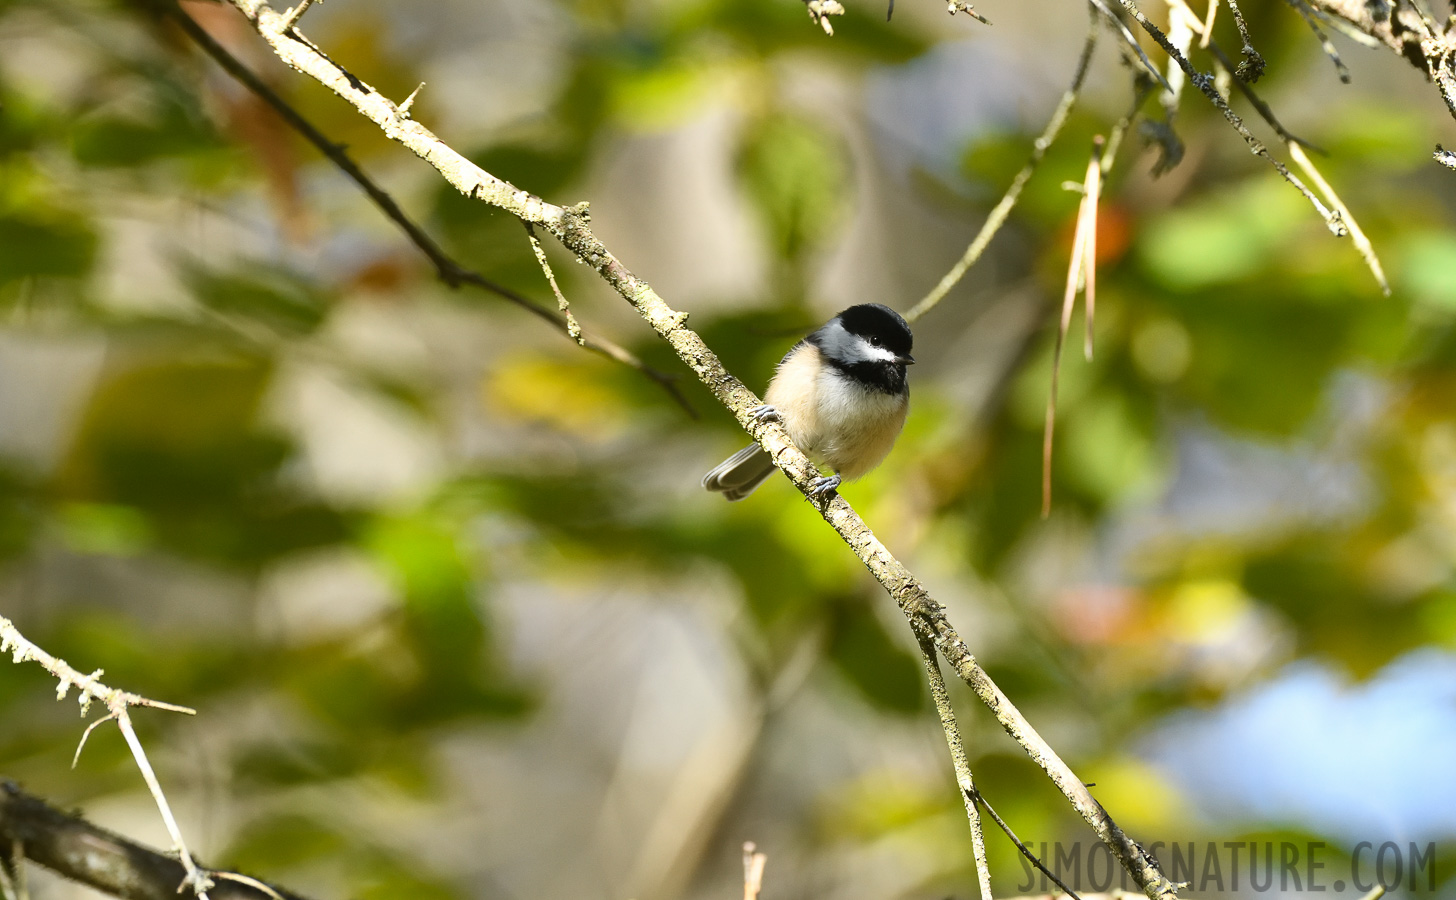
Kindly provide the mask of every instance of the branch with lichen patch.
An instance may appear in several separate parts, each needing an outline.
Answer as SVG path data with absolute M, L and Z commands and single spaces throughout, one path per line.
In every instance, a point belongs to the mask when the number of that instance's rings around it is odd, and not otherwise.
M 131 723 L 129 711 L 133 707 L 149 707 L 192 715 L 197 714 L 191 708 L 160 702 L 107 686 L 99 681 L 102 669 L 84 675 L 63 660 L 48 653 L 23 636 L 8 618 L 0 617 L 0 654 L 10 652 L 13 663 L 36 662 L 58 680 L 57 700 L 64 699 L 72 687 L 76 687 L 82 716 L 86 715 L 92 702 L 99 702 L 107 708 L 108 714 L 85 729 L 76 753 L 77 758 L 92 730 L 107 720 L 116 722 L 154 799 L 178 854 L 185 874 L 177 890 L 188 886 L 203 900 L 207 900 L 213 881 L 206 872 L 195 864 L 159 782 Z
M 10 856 L 18 846 L 24 859 L 66 878 L 105 893 L 134 900 L 177 900 L 177 884 L 187 876 L 182 863 L 175 857 L 141 845 L 92 824 L 78 814 L 63 811 L 24 791 L 12 781 L 0 779 L 0 846 Z M 238 873 L 211 872 L 218 880 L 210 892 L 211 900 L 305 900 L 299 895 Z
M 633 306 L 643 318 L 660 335 L 806 496 L 818 471 L 792 443 L 780 423 L 756 419 L 752 412 L 761 401 L 727 370 L 696 332 L 686 327 L 687 314 L 674 309 L 608 251 L 591 229 L 588 205 L 555 206 L 479 168 L 417 122 L 400 114 L 395 104 L 338 65 L 302 38 L 286 32 L 284 17 L 262 0 L 230 0 L 286 64 L 320 82 L 381 127 L 386 136 L 418 154 L 463 194 L 506 211 L 549 232 Z M 1044 771 L 1150 898 L 1168 900 L 1176 896 L 1175 887 L 1159 869 L 1154 859 L 1118 827 L 1089 791 L 986 674 L 925 587 L 887 549 L 841 496 L 814 499 L 815 508 L 845 541 L 902 610 L 918 638 L 929 641 L 993 713 L 1002 726 Z

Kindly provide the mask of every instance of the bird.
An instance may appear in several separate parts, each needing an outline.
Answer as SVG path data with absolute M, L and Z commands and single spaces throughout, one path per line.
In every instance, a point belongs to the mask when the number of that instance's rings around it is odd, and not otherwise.
M 872 470 L 886 457 L 903 428 L 910 403 L 906 367 L 912 364 L 913 334 L 903 317 L 883 304 L 871 303 L 848 307 L 792 347 L 779 363 L 764 396 L 766 403 L 751 411 L 756 419 L 780 421 L 792 441 L 816 466 L 833 471 L 812 480 L 809 493 L 816 497 L 836 492 L 842 482 L 855 480 Z M 722 493 L 729 502 L 744 499 L 775 470 L 772 457 L 756 442 L 744 448 L 707 473 L 701 482 L 708 491 Z

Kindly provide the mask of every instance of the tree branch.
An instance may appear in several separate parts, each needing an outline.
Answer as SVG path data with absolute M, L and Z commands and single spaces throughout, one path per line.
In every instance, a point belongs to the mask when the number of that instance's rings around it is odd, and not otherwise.
M 19 845 L 26 859 L 67 878 L 106 893 L 132 900 L 178 900 L 178 887 L 187 874 L 179 859 L 136 843 L 90 823 L 78 815 L 60 811 L 39 798 L 24 792 L 12 781 L 0 779 L 0 846 Z M 215 900 L 305 900 L 301 896 L 281 888 L 251 885 L 245 876 L 241 879 L 220 877 L 208 893 Z
M 586 349 L 635 369 L 660 386 L 695 420 L 699 416 L 677 386 L 675 378 L 648 365 L 634 354 L 608 339 L 584 335 L 567 308 L 558 313 L 458 263 L 399 207 L 398 203 L 356 164 L 343 146 L 332 141 L 274 91 L 255 73 L 230 53 L 173 1 L 161 0 L 157 5 L 158 10 L 177 24 L 180 29 L 225 71 L 269 106 L 285 121 L 358 185 L 383 214 L 396 224 L 431 263 L 441 281 L 453 289 L 468 285 L 493 294 L 518 306 L 553 326 Z M 415 93 L 399 106 L 398 115 L 405 117 Z M 309 3 L 304 2 L 294 8 L 300 16 Z
M 1444 30 L 1436 23 L 1427 20 L 1420 11 L 1410 4 L 1368 3 L 1363 0 L 1307 0 L 1309 6 L 1321 13 L 1343 23 L 1379 42 L 1424 72 L 1435 84 L 1451 115 L 1456 119 L 1456 26 L 1448 23 Z
M 686 327 L 687 314 L 675 310 L 611 254 L 591 230 L 587 204 L 566 208 L 556 206 L 482 170 L 417 122 L 400 115 L 392 102 L 333 62 L 295 32 L 286 31 L 284 17 L 262 0 L 230 0 L 286 64 L 327 86 L 381 128 L 385 134 L 431 164 L 462 193 L 502 209 L 548 231 L 630 303 L 673 349 L 806 496 L 817 470 L 791 442 L 779 422 L 757 420 L 751 412 L 761 401 L 726 369 L 697 333 Z M 841 496 L 813 500 L 815 507 L 890 594 L 908 619 L 918 639 L 931 641 L 957 673 L 989 708 L 1004 728 L 1044 770 L 1151 899 L 1166 900 L 1176 897 L 1176 890 L 1149 855 L 1114 823 L 1082 783 L 985 673 L 924 586 L 886 548 Z
M 931 693 L 946 739 L 958 785 L 965 807 L 972 838 L 972 845 L 981 900 L 994 900 L 979 809 L 975 801 L 977 793 L 961 733 L 939 664 L 934 644 L 927 640 L 920 640 L 920 647 Z
M 1121 0 L 1122 5 L 1171 58 L 1175 60 L 1195 86 L 1209 99 L 1244 140 L 1254 154 L 1262 157 L 1308 200 L 1325 221 L 1330 231 L 1337 236 L 1345 236 L 1347 230 L 1338 213 L 1326 207 L 1297 176 L 1270 154 L 1265 146 L 1257 139 L 1214 87 L 1212 76 L 1201 72 L 1170 41 L 1166 35 L 1143 14 L 1132 0 Z
M 905 314 L 906 320 L 912 324 L 936 306 L 976 263 L 1007 220 L 1023 189 L 1056 139 L 1079 95 L 1086 76 L 1098 36 L 1098 12 L 1095 6 L 1089 6 L 1091 17 L 1088 32 L 1071 83 L 1061 98 L 1042 132 L 1035 141 L 1029 159 L 1013 179 L 1005 194 L 992 210 L 961 258 L 928 294 Z
M 195 863 L 143 747 L 132 725 L 129 712 L 131 707 L 149 707 L 195 715 L 195 709 L 160 702 L 107 686 L 99 681 L 102 669 L 83 675 L 64 660 L 50 654 L 23 636 L 8 618 L 0 617 L 0 655 L 9 651 L 15 664 L 33 660 L 58 680 L 57 700 L 63 700 L 72 686 L 77 687 L 79 704 L 84 717 L 93 701 L 98 701 L 108 708 L 108 715 L 85 730 L 73 760 L 73 765 L 95 725 L 110 720 L 116 721 L 155 802 L 180 859 L 183 877 L 173 885 L 176 892 L 190 886 L 201 900 L 208 900 L 213 883 L 207 873 Z

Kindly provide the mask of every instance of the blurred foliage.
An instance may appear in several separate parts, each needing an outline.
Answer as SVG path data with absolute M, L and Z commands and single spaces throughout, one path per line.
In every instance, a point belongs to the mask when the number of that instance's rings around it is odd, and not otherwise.
M 732 633 L 754 685 L 773 686 L 812 638 L 814 676 L 867 718 L 934 729 L 918 655 L 880 590 L 797 497 L 773 482 L 747 503 L 712 509 L 649 495 L 669 465 L 655 450 L 689 434 L 725 452 L 744 436 L 698 384 L 683 384 L 706 420 L 692 424 L 638 374 L 584 354 L 488 297 L 442 294 L 424 266 L 396 266 L 402 241 L 351 200 L 309 211 L 309 198 L 340 177 L 238 97 L 239 91 L 142 10 L 40 0 L 0 3 L 0 50 L 27 40 L 83 49 L 35 78 L 0 63 L 0 307 L 7 346 L 89 341 L 104 348 L 53 450 L 0 468 L 0 551 L 25 595 L 13 615 L 39 644 L 130 689 L 222 714 L 252 696 L 288 727 L 254 732 L 224 760 L 234 787 L 260 797 L 343 783 L 383 785 L 426 803 L 450 795 L 431 742 L 453 729 L 524 724 L 549 698 L 506 658 L 495 600 L 522 564 L 544 583 L 679 580 L 707 567 L 733 582 L 744 619 Z M 1021 345 L 981 410 L 957 405 L 948 332 L 968 329 L 963 288 L 922 324 L 914 417 L 886 469 L 853 488 L 852 499 L 902 547 L 936 563 L 939 583 L 984 586 L 972 603 L 1008 607 L 1009 633 L 965 634 L 996 679 L 1098 783 L 1099 797 L 1140 834 L 1184 827 L 1177 792 L 1133 756 L 1132 738 L 1157 716 L 1214 702 L 1298 657 L 1320 658 L 1363 677 L 1418 646 L 1456 647 L 1456 427 L 1456 242 L 1449 176 L 1424 161 L 1436 134 L 1429 110 L 1372 102 L 1318 120 L 1307 136 L 1331 150 L 1319 163 L 1380 249 L 1396 291 L 1384 300 L 1347 241 L 1334 241 L 1301 198 L 1253 159 L 1194 96 L 1178 119 L 1193 169 L 1177 188 L 1146 178 L 1150 158 L 1131 141 L 1109 180 L 1100 231 L 1096 359 L 1063 361 L 1052 522 L 1039 518 L 1041 428 L 1053 346 L 1049 327 L 1005 338 Z M 796 0 L 564 1 L 550 5 L 568 24 L 559 76 L 532 120 L 463 150 L 488 171 L 556 202 L 576 197 L 629 136 L 671 131 L 718 104 L 734 109 L 731 177 L 770 263 L 762 292 L 693 314 L 693 324 L 730 369 L 758 388 L 789 343 L 816 323 L 814 280 L 873 184 L 955 214 L 968 234 L 1025 158 L 1036 123 L 989 129 L 967 141 L 954 164 L 903 179 L 853 147 L 844 123 L 795 94 L 795 66 L 818 66 L 846 82 L 922 59 L 937 42 L 907 15 L 890 22 L 857 5 L 826 43 Z M 259 804 L 217 860 L 277 877 L 327 868 L 356 896 L 472 897 L 470 887 L 308 802 Z M 292 378 L 307 365 L 326 370 L 449 448 L 447 464 L 414 490 L 331 490 L 317 475 L 306 426 L 287 414 Z M 948 765 L 942 782 L 921 785 L 878 772 L 858 779 L 799 821 L 809 846 L 866 845 L 898 837 L 932 852 L 920 888 L 966 892 L 972 863 Z M 1182 521 L 1164 505 L 1177 492 L 1223 489 L 1180 482 L 1180 443 L 1208 433 L 1286 457 L 1300 471 L 1332 452 L 1361 485 L 1360 502 L 1328 508 L 1300 495 L 1235 526 Z M 1064 276 L 1075 199 L 1061 182 L 1082 177 L 1088 142 L 1120 112 L 1080 110 L 1047 158 L 978 278 L 977 292 L 1033 291 L 1044 322 Z M 76 774 L 62 772 L 77 723 L 50 710 L 44 677 L 6 669 L 0 711 L 14 726 L 0 736 L 0 768 L 84 797 L 131 789 L 123 747 L 97 737 Z M 486 210 L 425 173 L 408 203 L 461 261 L 518 290 L 543 298 L 541 274 L 514 218 Z M 289 633 L 264 595 L 270 577 L 309 554 L 338 551 L 363 561 L 389 595 L 363 622 Z M 372 310 L 506 328 L 464 393 L 430 366 L 390 368 L 386 349 L 348 344 L 347 322 Z M 977 777 L 1002 813 L 1033 843 L 1079 834 L 1069 812 L 1035 767 L 967 708 Z M 393 22 L 361 13 L 319 27 L 330 55 L 400 100 L 421 80 L 422 60 L 386 37 Z M 187 595 L 185 622 L 95 592 L 109 581 L 73 579 L 31 598 L 27 573 L 60 566 L 167 567 L 205 587 Z M 271 73 L 280 91 L 365 162 L 387 170 L 400 155 L 373 126 L 313 84 Z M 1248 13 L 1271 72 L 1298 71 L 1312 44 L 1299 18 L 1269 4 Z M 1047 576 L 1060 549 L 1092 556 L 1140 511 L 1158 524 L 1109 568 Z M 209 232 L 180 213 L 190 203 L 264 235 L 251 247 L 211 253 Z M 462 451 L 461 403 L 520 446 L 503 455 Z M 1289 638 L 1242 667 L 1213 665 L 1248 628 Z M 623 326 L 652 365 L 681 372 L 667 347 Z M 507 527 L 527 549 L 509 560 L 481 532 Z M 1369 412 L 1339 390 L 1353 379 L 1380 394 Z M 1020 872 L 1014 850 L 990 836 L 997 872 Z M 561 266 L 567 293 L 587 296 L 590 271 Z M 893 301 L 905 305 L 940 274 L 921 270 Z M 170 234 L 156 270 L 129 263 Z M 149 718 L 146 729 L 171 735 L 191 723 Z M 426 90 L 414 115 L 428 122 L 438 100 Z M 613 319 L 587 302 L 577 312 L 590 324 Z

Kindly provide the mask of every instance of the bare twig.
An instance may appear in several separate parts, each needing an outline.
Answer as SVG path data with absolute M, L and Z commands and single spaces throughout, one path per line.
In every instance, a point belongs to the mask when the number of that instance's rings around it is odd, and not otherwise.
M 756 845 L 752 842 L 746 842 L 743 847 L 744 883 L 744 900 L 758 900 L 761 891 L 767 855 L 758 851 Z
M 178 858 L 143 846 L 91 824 L 79 815 L 62 811 L 23 791 L 11 781 L 0 779 L 0 844 L 21 847 L 24 859 L 98 891 L 133 900 L 177 900 L 177 885 L 187 874 Z M 213 873 L 219 880 L 209 895 L 214 900 L 305 900 L 300 895 L 236 873 Z
M 905 314 L 907 321 L 914 323 L 937 305 L 979 259 L 993 238 L 1007 220 L 1023 189 L 1057 137 L 1078 97 L 1086 76 L 1098 36 L 1097 15 L 1094 11 L 1072 80 L 1043 130 L 1034 143 L 1030 158 L 1013 179 L 1005 194 L 992 210 L 961 258 L 930 292 Z
M 222 68 L 267 104 L 361 188 L 380 210 L 401 229 L 413 244 L 429 259 L 441 281 L 453 289 L 468 285 L 495 295 L 514 304 L 555 327 L 590 351 L 635 369 L 660 386 L 692 418 L 697 419 L 697 412 L 682 393 L 675 377 L 649 366 L 634 354 L 608 339 L 574 333 L 567 319 L 517 292 L 461 265 L 447 254 L 423 229 L 405 214 L 396 201 L 365 173 L 351 158 L 344 147 L 333 142 L 284 100 L 250 69 L 225 49 L 175 3 L 164 0 L 157 7 L 171 17 L 182 30 Z M 411 95 L 400 108 L 403 116 L 415 94 Z
M 1207 15 L 1202 25 L 1201 39 L 1200 46 L 1206 49 L 1212 37 L 1213 28 L 1219 3 L 1219 0 L 1209 0 Z
M 959 12 L 963 12 L 984 24 L 990 25 L 989 20 L 975 10 L 971 3 L 960 0 L 948 0 L 947 6 L 949 14 L 953 15 Z
M 1265 61 L 1252 45 L 1249 30 L 1236 0 L 1228 0 L 1228 4 L 1237 26 L 1242 43 L 1241 51 L 1243 60 L 1238 67 L 1237 73 L 1240 78 L 1251 84 L 1257 82 L 1264 72 L 1266 65 Z
M 1287 0 L 1288 3 L 1298 11 L 1321 44 L 1324 51 L 1336 68 L 1339 79 L 1344 83 L 1349 83 L 1351 79 L 1350 73 L 1327 34 L 1320 27 L 1313 10 L 1304 0 Z
M 753 415 L 761 400 L 729 372 L 697 333 L 686 326 L 687 314 L 673 309 L 653 289 L 618 260 L 591 230 L 588 205 L 559 208 L 479 168 L 413 119 L 400 118 L 394 104 L 307 43 L 284 33 L 282 16 L 263 0 L 229 0 L 251 23 L 278 56 L 290 67 L 319 81 L 377 124 L 385 134 L 433 165 L 445 179 L 463 193 L 547 230 L 627 301 L 670 346 L 808 498 L 817 470 L 790 440 L 780 423 Z M 1083 784 L 981 668 L 936 601 L 910 571 L 892 555 L 841 495 L 813 498 L 814 507 L 885 588 L 920 637 L 931 637 L 942 657 L 989 708 L 1006 731 L 1042 769 L 1152 900 L 1171 900 L 1177 892 L 1149 854 L 1125 834 L 1091 796 Z
M 1122 20 L 1103 0 L 1088 0 L 1094 7 L 1104 15 L 1106 19 L 1123 40 L 1129 49 L 1133 51 L 1148 73 L 1169 92 L 1173 94 L 1173 89 L 1158 69 L 1151 61 L 1135 37 Z
M 1210 41 L 1208 48 L 1220 65 L 1233 75 L 1232 83 L 1283 141 L 1297 144 L 1317 153 L 1326 154 L 1323 149 L 1289 132 L 1276 117 L 1272 110 L 1244 80 L 1238 76 L 1233 63 L 1216 41 Z
M 1307 199 L 1325 221 L 1330 231 L 1337 236 L 1343 236 L 1348 232 L 1338 213 L 1327 208 L 1298 177 L 1270 154 L 1265 146 L 1257 139 L 1214 87 L 1212 77 L 1199 71 L 1138 8 L 1132 0 L 1121 0 L 1122 5 L 1154 39 L 1170 57 L 1174 58 L 1187 74 L 1191 82 L 1203 92 L 1246 142 L 1253 153 L 1262 157 Z
M 972 846 L 981 900 L 994 900 L 981 820 L 977 806 L 972 798 L 977 795 L 974 780 L 960 730 L 939 665 L 934 643 L 923 638 L 920 642 L 922 658 L 935 707 L 939 716 L 952 760 L 953 767 L 965 807 L 972 838 Z
M 978 791 L 967 791 L 968 800 L 984 807 L 993 820 L 1032 865 L 1044 874 L 1072 900 L 1082 900 L 1074 890 L 1063 882 L 1054 872 L 1021 841 L 1010 827 Z
M 579 344 L 585 347 L 585 341 L 580 326 L 572 313 L 568 302 L 560 288 L 553 271 L 531 223 L 523 222 L 531 247 L 538 262 L 558 303 L 558 309 L 565 320 L 568 333 Z
M 285 30 L 292 28 L 316 0 L 299 0 L 296 6 L 289 10 L 285 14 Z
M 261 880 L 237 873 L 232 872 L 212 871 L 211 874 L 221 881 L 229 881 L 249 886 L 265 894 L 273 900 L 285 900 L 284 896 L 275 889 Z
M 1387 296 L 1391 295 L 1391 289 L 1379 260 L 1370 241 L 1346 206 L 1297 143 L 1291 140 L 1287 144 L 1290 156 L 1322 193 L 1326 199 L 1338 212 L 1347 226 L 1352 240 L 1380 287 L 1383 294 Z
M 1448 25 L 1443 33 L 1418 7 L 1409 3 L 1376 4 L 1358 0 L 1304 0 L 1314 9 L 1335 23 L 1341 22 L 1385 46 L 1427 74 L 1436 86 L 1451 115 L 1456 118 L 1456 29 Z
M 79 690 L 78 700 L 83 717 L 93 701 L 100 701 L 110 712 L 102 721 L 115 719 L 154 799 L 178 854 L 185 873 L 182 884 L 191 888 L 203 900 L 207 900 L 207 891 L 214 885 L 206 873 L 195 864 L 162 789 L 131 723 L 128 709 L 137 705 L 196 715 L 193 709 L 155 701 L 110 687 L 100 682 L 101 669 L 84 676 L 64 661 L 51 655 L 24 637 L 9 619 L 0 616 L 0 653 L 10 652 L 14 663 L 35 661 L 58 680 L 57 700 L 63 700 L 73 685 Z M 92 730 L 89 726 L 83 734 L 82 746 Z

